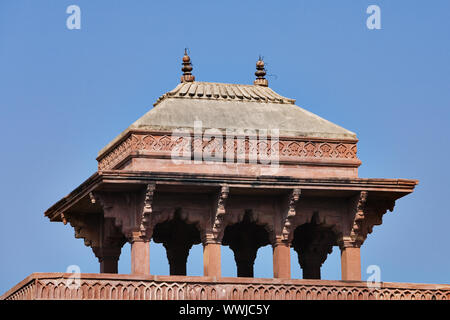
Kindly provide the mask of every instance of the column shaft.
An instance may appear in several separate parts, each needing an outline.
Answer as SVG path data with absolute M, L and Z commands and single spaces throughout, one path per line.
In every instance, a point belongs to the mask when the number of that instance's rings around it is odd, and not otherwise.
M 240 277 L 253 277 L 254 275 L 254 260 L 244 260 L 246 261 L 240 260 L 234 260 L 236 261 L 237 269 L 237 276 Z
M 103 257 L 100 262 L 100 273 L 118 273 L 118 259 L 114 257 Z
M 170 275 L 186 275 L 186 268 L 187 260 L 191 246 L 184 244 L 163 244 L 166 249 L 167 256 L 169 263 Z
M 221 244 L 215 243 L 208 243 L 204 245 L 203 251 L 204 267 L 204 276 L 221 277 Z
M 150 245 L 149 247 L 150 241 L 136 240 L 131 243 L 131 273 L 138 275 L 150 275 Z
M 282 243 L 280 244 L 276 244 L 273 249 L 273 270 L 274 278 L 282 278 L 291 279 L 290 251 L 290 246 L 286 244 Z
M 118 273 L 118 261 L 120 256 L 122 243 L 117 245 L 118 246 L 96 247 L 92 248 L 95 254 L 99 261 L 100 265 L 100 273 Z
M 230 245 L 230 247 L 233 251 L 236 264 L 237 268 L 237 277 L 253 277 L 254 273 L 254 261 L 255 261 L 258 248 L 255 248 L 252 244 L 248 242 L 241 241 L 239 242 L 235 242 Z
M 311 264 L 305 263 L 302 269 L 303 275 L 303 279 L 316 279 L 320 280 L 321 278 L 321 264 Z
M 341 264 L 342 280 L 354 280 L 361 281 L 361 269 L 360 248 L 358 247 L 346 247 L 341 249 Z

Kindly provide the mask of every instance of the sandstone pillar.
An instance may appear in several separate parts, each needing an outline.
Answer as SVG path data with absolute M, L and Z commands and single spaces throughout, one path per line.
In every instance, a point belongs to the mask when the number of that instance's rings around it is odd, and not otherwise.
M 298 260 L 303 272 L 303 279 L 321 279 L 321 267 L 326 259 L 328 254 L 332 252 L 333 245 L 336 241 L 335 235 L 331 229 L 319 225 L 313 221 L 313 222 L 305 224 L 297 228 L 294 232 L 294 238 L 292 244 L 298 255 Z
M 355 246 L 349 246 L 345 247 L 341 247 L 341 266 L 342 280 L 354 280 L 361 281 L 361 265 L 360 252 L 360 248 Z
M 94 247 L 93 250 L 100 263 L 100 273 L 118 273 L 118 261 L 120 256 L 121 250 L 121 244 L 113 247 Z
M 137 275 L 150 275 L 150 241 L 142 239 L 133 239 L 131 242 L 131 273 Z
M 321 279 L 321 270 L 322 262 L 317 259 L 314 259 L 314 257 L 311 257 L 308 261 L 308 258 L 304 259 L 307 260 L 301 265 L 302 269 L 302 273 L 303 279 Z
M 256 258 L 257 248 L 251 246 L 246 243 L 242 243 L 239 245 L 230 245 L 230 247 L 233 251 L 237 268 L 237 277 L 253 277 L 254 273 L 254 262 Z
M 222 240 L 222 245 L 228 245 L 232 251 L 233 251 L 237 267 L 237 277 L 253 277 L 254 272 L 253 267 L 257 252 L 260 247 L 270 244 L 269 234 L 263 225 L 258 225 L 254 220 L 251 210 L 247 210 L 244 215 L 243 219 L 241 222 L 230 225 L 225 228 Z
M 156 224 L 154 227 L 152 236 L 155 243 L 162 243 L 165 248 L 170 268 L 170 275 L 186 275 L 186 264 L 190 249 L 195 244 L 201 243 L 200 233 L 194 223 L 189 223 L 187 220 L 187 214 L 183 213 L 181 209 L 176 209 L 173 218 L 164 222 Z
M 100 266 L 100 272 L 103 273 L 118 273 L 118 262 L 121 251 L 120 247 L 116 248 L 112 248 L 104 249 L 102 250 L 102 254 L 99 258 Z
M 187 260 L 191 246 L 190 244 L 163 244 L 166 249 L 167 256 L 169 263 L 170 275 L 186 275 L 186 268 Z
M 100 273 L 118 273 L 118 259 L 113 257 L 102 257 L 104 258 L 100 259 Z
M 221 243 L 205 243 L 203 249 L 204 271 L 204 276 L 217 277 L 221 277 Z
M 276 243 L 273 248 L 273 270 L 274 278 L 280 278 L 291 279 L 290 251 L 290 245 L 283 243 Z

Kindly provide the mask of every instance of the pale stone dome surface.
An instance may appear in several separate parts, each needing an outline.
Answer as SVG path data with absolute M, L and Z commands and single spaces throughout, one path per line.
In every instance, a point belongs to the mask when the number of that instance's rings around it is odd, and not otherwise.
M 346 129 L 320 117 L 296 105 L 294 100 L 279 95 L 270 88 L 256 85 L 227 84 L 203 82 L 185 82 L 179 84 L 176 88 L 160 97 L 152 109 L 136 121 L 100 151 L 99 155 L 131 130 L 140 130 L 171 131 L 175 129 L 184 129 L 193 130 L 195 121 L 201 121 L 203 130 L 211 128 L 223 130 L 229 129 L 234 130 L 267 130 L 278 129 L 281 136 L 334 139 L 356 139 L 356 134 Z

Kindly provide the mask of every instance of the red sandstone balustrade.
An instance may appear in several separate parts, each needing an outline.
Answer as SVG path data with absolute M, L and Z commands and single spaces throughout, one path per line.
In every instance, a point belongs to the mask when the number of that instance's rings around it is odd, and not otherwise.
M 128 275 L 96 274 L 81 274 L 80 285 L 77 289 L 66 286 L 67 280 L 72 274 L 62 273 L 33 273 L 2 296 L 0 299 L 10 300 L 71 299 L 94 300 L 100 299 L 113 300 L 209 300 L 213 299 L 226 300 L 239 300 L 243 299 L 258 300 L 306 300 L 310 299 L 331 300 L 450 300 L 450 285 L 419 284 L 403 283 L 381 283 L 379 288 L 369 288 L 366 282 L 356 281 L 300 280 L 263 279 L 259 278 L 222 278 L 183 276 L 149 276 L 143 277 Z

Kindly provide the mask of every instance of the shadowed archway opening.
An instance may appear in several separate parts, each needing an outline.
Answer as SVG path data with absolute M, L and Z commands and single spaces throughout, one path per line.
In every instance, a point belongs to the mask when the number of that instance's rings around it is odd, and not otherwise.
M 237 277 L 254 277 L 254 262 L 256 258 L 257 252 L 260 247 L 270 244 L 268 231 L 264 227 L 255 223 L 251 210 L 246 210 L 242 221 L 240 222 L 226 227 L 222 241 L 222 245 L 229 246 L 233 252 L 237 268 Z
M 298 255 L 298 260 L 303 272 L 303 279 L 321 279 L 321 266 L 326 259 L 328 254 L 332 252 L 332 247 L 337 244 L 337 236 L 330 226 L 326 226 L 322 224 L 318 223 L 318 215 L 314 214 L 311 220 L 311 222 L 301 225 L 294 230 L 294 237 L 292 242 L 292 246 Z
M 154 229 L 153 234 L 153 241 L 156 243 L 162 243 L 166 250 L 167 257 L 169 262 L 170 275 L 186 275 L 186 264 L 190 249 L 193 245 L 201 243 L 200 233 L 195 224 L 190 224 L 185 221 L 186 220 L 182 213 L 181 209 L 177 209 L 174 214 L 174 217 L 170 220 L 157 224 Z

